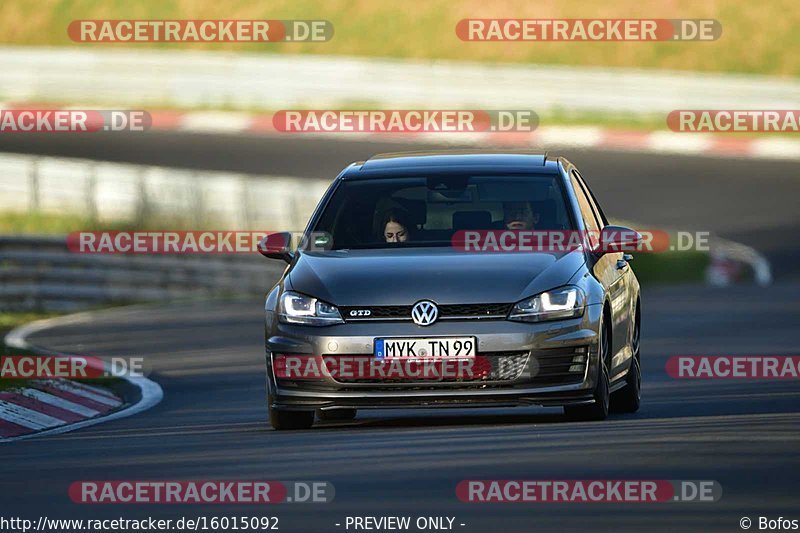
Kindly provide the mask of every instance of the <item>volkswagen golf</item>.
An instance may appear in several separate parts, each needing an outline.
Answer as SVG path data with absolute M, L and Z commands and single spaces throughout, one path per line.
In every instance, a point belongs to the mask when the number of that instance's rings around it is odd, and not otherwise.
M 561 407 L 572 420 L 604 420 L 610 411 L 635 413 L 640 404 L 640 286 L 629 264 L 643 237 L 635 231 L 610 224 L 579 170 L 565 158 L 533 153 L 429 152 L 381 155 L 350 165 L 330 184 L 297 244 L 290 233 L 271 234 L 259 245 L 262 255 L 289 263 L 275 287 L 267 293 L 265 307 L 267 389 L 269 418 L 274 429 L 309 429 L 317 417 L 322 420 L 351 420 L 359 409 L 536 406 Z

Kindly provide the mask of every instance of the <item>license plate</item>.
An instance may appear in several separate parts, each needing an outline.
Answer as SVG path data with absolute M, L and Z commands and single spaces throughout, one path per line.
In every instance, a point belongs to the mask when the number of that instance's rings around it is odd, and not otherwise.
M 376 339 L 374 345 L 374 353 L 376 358 L 383 359 L 416 359 L 439 358 L 473 358 L 476 354 L 476 337 L 455 337 L 435 338 L 408 338 Z

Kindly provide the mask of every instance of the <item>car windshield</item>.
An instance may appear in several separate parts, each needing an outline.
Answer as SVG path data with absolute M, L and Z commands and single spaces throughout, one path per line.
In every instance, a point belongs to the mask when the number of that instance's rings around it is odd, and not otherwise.
M 455 232 L 462 230 L 563 230 L 572 229 L 559 179 L 553 175 L 521 175 L 499 176 L 448 175 L 438 176 L 398 178 L 377 178 L 362 180 L 342 181 L 312 231 L 328 233 L 331 237 L 330 249 L 410 247 L 414 246 L 450 246 Z

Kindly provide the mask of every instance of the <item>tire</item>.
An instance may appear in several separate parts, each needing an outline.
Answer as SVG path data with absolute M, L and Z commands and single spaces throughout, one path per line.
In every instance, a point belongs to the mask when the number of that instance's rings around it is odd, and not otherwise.
M 579 421 L 600 421 L 604 420 L 608 417 L 610 404 L 609 381 L 607 362 L 607 355 L 610 351 L 609 338 L 605 324 L 605 315 L 599 329 L 600 334 L 600 338 L 598 342 L 598 358 L 599 370 L 597 383 L 593 392 L 594 403 L 585 405 L 564 406 L 564 413 L 570 420 Z
M 356 418 L 357 413 L 357 409 L 334 409 L 332 410 L 320 410 L 318 413 L 320 421 L 350 421 Z
M 311 428 L 314 422 L 314 411 L 284 411 L 273 409 L 271 396 L 268 401 L 269 420 L 272 427 L 276 430 L 290 430 L 307 429 Z
M 613 412 L 624 413 L 633 413 L 639 410 L 641 399 L 641 379 L 640 356 L 639 350 L 640 342 L 640 314 L 637 306 L 632 346 L 633 352 L 633 356 L 631 360 L 631 367 L 626 377 L 626 384 L 624 388 L 618 391 L 613 394 L 611 407 Z
M 641 397 L 641 372 L 638 357 L 632 358 L 631 367 L 626 378 L 626 384 L 624 388 L 614 393 L 611 406 L 613 412 L 620 413 L 633 413 L 639 410 Z

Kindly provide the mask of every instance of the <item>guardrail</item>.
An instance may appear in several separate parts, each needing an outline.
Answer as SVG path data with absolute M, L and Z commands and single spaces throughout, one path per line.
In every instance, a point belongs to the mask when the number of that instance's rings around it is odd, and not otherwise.
M 277 261 L 269 261 L 256 253 L 244 255 L 96 255 L 78 254 L 68 251 L 65 237 L 18 237 L 0 236 L 0 309 L 7 311 L 74 311 L 110 305 L 143 302 L 173 301 L 179 299 L 214 296 L 260 295 L 272 286 L 285 265 Z
M 243 230 L 297 231 L 303 229 L 312 211 L 332 180 L 208 171 L 198 171 L 156 166 L 104 162 L 86 159 L 36 156 L 24 154 L 0 154 L 0 209 L 14 212 L 76 214 L 84 218 L 106 222 L 127 220 L 141 222 L 150 220 L 183 221 L 195 227 L 217 225 L 214 229 Z

